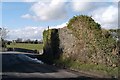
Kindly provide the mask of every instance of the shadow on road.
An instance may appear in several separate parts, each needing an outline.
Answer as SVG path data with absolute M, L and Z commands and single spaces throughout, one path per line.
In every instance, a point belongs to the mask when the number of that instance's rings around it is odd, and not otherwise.
M 36 50 L 32 50 L 21 48 L 7 48 L 7 51 L 14 51 L 21 52 L 32 53 L 36 53 L 37 55 L 38 51 Z
M 83 77 L 69 78 L 2 78 L 2 80 L 119 80 L 117 79 L 104 78 L 96 78 L 84 77 L 83 75 Z
M 21 54 L 11 54 L 7 53 L 9 54 L 2 54 L 2 71 L 5 72 L 12 72 L 27 73 L 35 73 L 33 72 L 46 73 L 57 72 L 57 68 L 54 67 L 49 65 L 49 66 L 45 64 L 41 64 L 34 61 L 30 60 L 30 58 L 25 55 Z
M 116 79 L 106 78 L 102 78 L 92 77 L 92 76 L 90 77 L 85 75 L 83 76 L 84 75 L 79 75 L 75 73 L 70 72 L 63 70 L 65 71 L 59 71 L 62 70 L 54 66 L 40 63 L 38 63 L 34 61 L 30 60 L 31 59 L 27 56 L 23 54 L 20 54 L 12 52 L 13 53 L 6 53 L 2 54 L 2 80 L 29 80 L 27 79 L 32 80 L 118 80 Z M 74 76 L 77 75 L 76 77 Z M 57 77 L 58 75 L 58 79 Z M 60 75 L 62 76 L 59 76 Z

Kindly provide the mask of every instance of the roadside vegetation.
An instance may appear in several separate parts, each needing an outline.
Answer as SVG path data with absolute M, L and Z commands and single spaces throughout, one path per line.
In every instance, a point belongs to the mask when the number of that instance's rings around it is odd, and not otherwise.
M 103 29 L 102 29 L 100 24 L 95 22 L 91 17 L 84 15 L 77 15 L 79 16 L 75 16 L 71 19 L 70 20 L 67 26 L 68 28 L 68 29 L 72 30 L 74 36 L 78 39 L 78 43 L 76 44 L 76 48 L 80 46 L 84 48 L 86 52 L 87 53 L 84 53 L 78 52 L 78 56 L 80 54 L 86 55 L 87 56 L 82 56 L 77 59 L 77 56 L 71 56 L 67 59 L 68 58 L 64 58 L 63 63 L 65 62 L 65 65 L 68 66 L 73 69 L 77 69 L 80 70 L 96 72 L 113 76 L 115 77 L 116 76 L 117 78 L 118 72 L 118 46 L 116 44 L 116 38 L 111 34 L 109 30 Z M 85 61 L 81 59 L 83 58 L 81 57 L 88 58 Z M 77 45 L 77 44 L 81 44 L 82 45 Z M 85 45 L 86 47 L 83 46 Z M 81 48 L 80 50 L 82 50 Z M 72 59 L 74 60 L 71 60 Z M 70 62 L 67 62 L 68 61 Z
M 9 32 L 6 28 L 0 27 L 0 51 L 5 51 L 6 46 L 5 39 L 7 36 L 8 31 Z
M 120 68 L 120 67 L 116 67 L 108 66 L 101 64 L 86 63 L 80 62 L 75 61 L 71 59 L 59 59 L 58 61 L 57 59 L 55 63 L 58 65 L 55 65 L 63 68 L 66 68 L 77 71 L 87 72 L 93 74 L 97 74 L 102 75 L 109 76 L 117 78 L 119 74 L 118 73 L 120 72 L 118 72 Z

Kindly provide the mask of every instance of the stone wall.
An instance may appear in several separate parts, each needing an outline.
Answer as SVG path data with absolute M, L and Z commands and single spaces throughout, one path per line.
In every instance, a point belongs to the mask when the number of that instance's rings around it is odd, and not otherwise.
M 54 32 L 52 33 L 50 38 L 47 43 L 44 47 L 44 55 L 47 55 L 47 59 L 49 57 L 53 58 L 49 60 L 59 59 L 60 55 L 63 59 L 67 59 L 68 58 L 75 61 L 79 61 L 83 63 L 90 63 L 99 64 L 103 64 L 111 66 L 118 66 L 116 65 L 117 63 L 117 50 L 116 48 L 111 51 L 111 53 L 107 54 L 109 53 L 103 53 L 105 52 L 100 49 L 101 48 L 97 48 L 99 50 L 97 50 L 96 51 L 96 47 L 91 46 L 94 44 L 86 44 L 86 41 L 80 40 L 74 36 L 73 32 L 71 31 L 73 30 L 71 30 L 66 27 L 62 28 L 57 30 L 56 28 L 57 32 Z M 58 34 L 56 37 L 55 34 Z M 90 42 L 92 41 L 89 41 L 89 38 L 88 41 Z M 87 46 L 89 45 L 92 47 Z M 54 39 L 53 37 L 54 35 Z M 112 61 L 113 60 L 115 61 Z
M 61 53 L 63 57 L 67 58 L 66 57 L 68 58 L 74 55 L 74 56 L 78 56 L 75 54 L 79 52 L 77 52 L 76 44 L 78 40 L 77 39 L 73 34 L 71 30 L 70 30 L 66 27 L 59 29 L 59 34 L 60 44 L 60 48 L 61 48 L 63 53 Z
M 48 29 L 49 35 L 50 36 L 46 36 L 46 37 L 50 38 L 43 41 L 47 41 L 43 43 L 45 44 L 44 49 L 44 55 L 49 55 L 45 58 L 49 60 L 47 61 L 52 61 L 53 59 L 53 63 L 54 63 L 57 65 L 69 67 L 76 68 L 76 69 L 82 66 L 81 65 L 81 64 L 85 64 L 89 65 L 93 64 L 97 65 L 103 65 L 107 67 L 112 67 L 114 68 L 118 66 L 118 49 L 116 45 L 116 41 L 110 34 L 108 30 L 102 29 L 101 28 L 99 24 L 94 21 L 91 17 L 85 16 L 75 16 L 77 17 L 73 17 L 69 22 L 68 25 L 63 28 L 57 29 L 57 30 L 56 32 L 54 31 L 52 33 L 52 30 L 55 30 L 56 30 L 56 29 L 52 29 L 49 31 Z M 52 55 L 52 59 L 48 59 L 50 55 L 51 57 Z M 100 67 L 97 69 L 101 69 L 101 66 Z M 51 37 L 55 36 L 54 37 L 54 38 Z M 57 33 L 57 37 L 56 35 Z M 57 59 L 56 57 L 57 55 Z M 107 69 L 106 70 L 107 72 Z

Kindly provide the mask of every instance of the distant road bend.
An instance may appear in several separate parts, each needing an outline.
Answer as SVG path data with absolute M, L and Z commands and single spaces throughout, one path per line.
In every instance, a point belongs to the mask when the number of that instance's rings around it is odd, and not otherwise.
M 91 76 L 76 72 L 63 69 L 60 69 L 54 66 L 45 64 L 39 60 L 31 58 L 26 55 L 24 54 L 26 53 L 21 54 L 23 53 L 15 52 L 2 52 L 1 54 L 0 52 L 0 56 L 2 53 L 2 79 L 5 80 L 11 80 L 9 79 L 13 80 L 13 78 L 16 79 L 20 80 L 20 79 L 24 80 L 23 79 L 27 80 L 25 79 L 32 79 L 30 80 L 38 79 L 42 80 L 46 79 L 48 80 L 53 79 L 51 80 L 55 79 L 54 80 L 60 79 L 71 80 L 76 79 L 80 80 L 78 79 L 82 80 L 80 79 L 87 80 L 85 79 L 89 80 L 93 80 L 91 78 Z M 93 76 L 92 77 L 93 79 Z

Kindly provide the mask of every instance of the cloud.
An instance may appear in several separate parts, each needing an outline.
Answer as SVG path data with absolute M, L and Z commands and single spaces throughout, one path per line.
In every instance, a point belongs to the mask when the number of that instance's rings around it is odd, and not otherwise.
M 60 25 L 52 26 L 51 25 L 50 29 L 57 28 L 55 29 L 59 28 L 62 28 L 66 26 L 67 24 L 67 22 L 61 24 Z
M 102 28 L 110 29 L 113 28 L 117 28 L 118 26 L 118 7 L 113 5 L 106 7 L 101 7 L 93 11 L 92 14 L 93 17 L 96 22 L 100 23 Z
M 30 9 L 30 10 L 33 14 L 34 15 L 30 14 L 26 14 L 22 16 L 25 18 L 30 18 L 40 21 L 45 21 L 54 20 L 63 19 L 67 17 L 67 12 L 65 8 L 65 3 L 63 2 L 60 1 L 62 0 L 52 0 L 49 2 L 40 2 L 42 1 L 34 3 Z
M 42 39 L 42 33 L 45 28 L 43 27 L 33 27 L 29 26 L 21 29 L 17 29 L 9 30 L 10 31 L 8 35 L 9 35 L 9 39 L 15 39 L 19 38 L 26 39 Z
M 46 27 L 39 27 L 27 26 L 27 27 L 15 29 L 9 30 L 8 37 L 7 39 L 9 40 L 18 39 L 16 38 L 21 38 L 25 40 L 28 39 L 33 39 L 31 40 L 36 39 L 37 39 L 41 40 L 42 38 L 43 31 L 47 29 Z M 62 24 L 54 26 L 50 26 L 50 29 L 57 28 L 62 28 L 67 25 L 65 24 L 67 23 L 62 23 Z
M 91 0 L 86 0 L 82 2 L 83 1 L 74 0 L 76 1 L 73 0 L 71 3 L 72 9 L 76 12 L 81 12 L 79 13 L 84 12 L 88 12 L 88 13 L 100 7 L 105 7 L 110 5 L 112 4 L 110 3 L 118 5 L 117 4 L 119 3 L 115 2 L 112 2 L 114 3 L 111 2 L 112 3 L 107 2 L 101 2 L 101 0 L 95 0 L 89 1 Z M 105 1 L 106 0 L 104 0 L 104 1 Z
M 78 12 L 87 11 L 92 9 L 96 6 L 91 2 L 83 2 L 77 1 L 73 1 L 72 3 L 71 1 L 73 8 L 73 10 Z
M 33 17 L 29 14 L 26 14 L 21 16 L 22 18 L 31 19 Z
M 51 0 L 0 0 L 2 2 L 37 2 L 42 1 L 47 2 Z
M 118 2 L 120 0 L 60 0 L 63 2 L 77 2 L 75 1 L 84 2 Z M 36 2 L 43 1 L 41 2 L 45 1 L 43 2 L 49 2 L 51 0 L 22 0 L 20 1 L 27 2 Z M 18 0 L 16 0 L 16 1 L 17 1 Z
M 24 2 L 38 2 L 40 0 L 21 0 Z
M 0 1 L 5 2 L 37 2 L 41 1 L 48 2 L 52 0 L 0 0 Z M 116 2 L 120 1 L 120 0 L 74 0 L 74 1 L 87 2 Z M 72 2 L 72 0 L 62 0 L 62 2 Z

